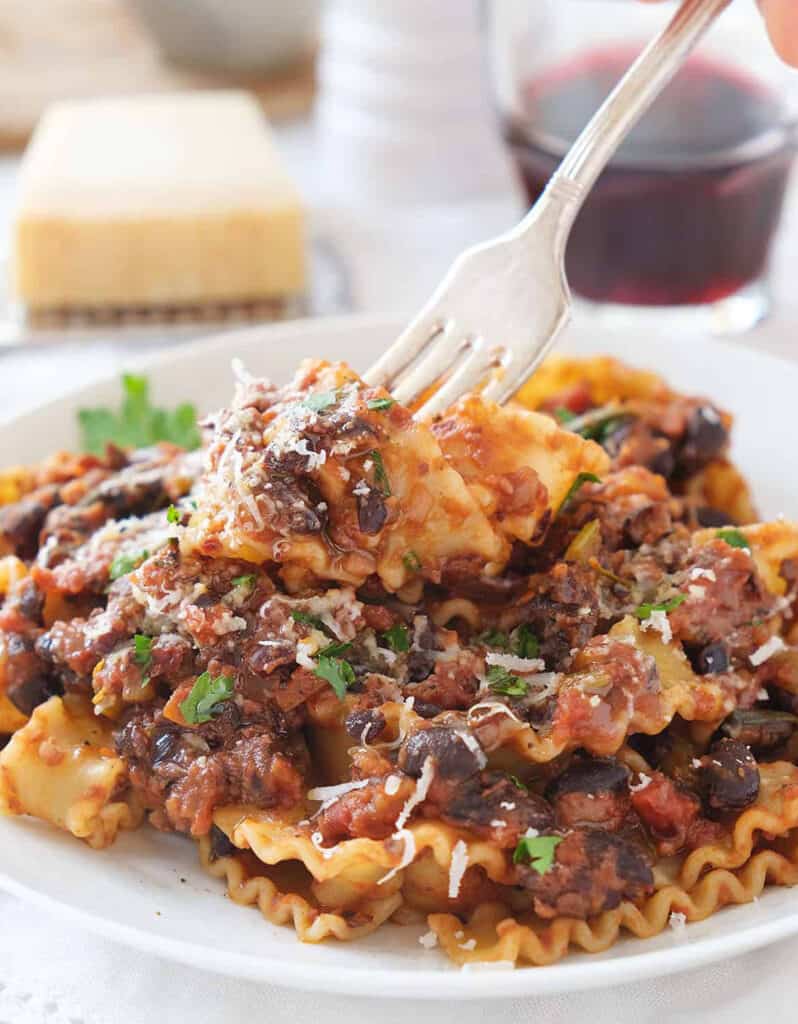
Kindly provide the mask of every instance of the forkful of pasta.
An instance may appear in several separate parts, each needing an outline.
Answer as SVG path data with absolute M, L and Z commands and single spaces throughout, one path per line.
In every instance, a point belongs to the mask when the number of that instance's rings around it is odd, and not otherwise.
M 506 403 L 551 349 L 570 316 L 571 298 L 565 271 L 565 253 L 571 227 L 589 191 L 619 145 L 684 62 L 698 41 L 731 0 L 684 0 L 668 24 L 635 61 L 576 140 L 535 205 L 513 230 L 461 253 L 422 310 L 389 349 L 363 376 L 367 383 L 387 387 L 401 403 L 413 407 L 420 418 L 438 415 L 467 392 L 479 391 L 486 399 Z

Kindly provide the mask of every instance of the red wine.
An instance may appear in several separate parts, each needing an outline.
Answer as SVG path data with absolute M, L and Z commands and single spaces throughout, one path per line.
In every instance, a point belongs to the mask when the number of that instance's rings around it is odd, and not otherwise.
M 678 305 L 710 302 L 730 295 L 763 275 L 773 234 L 778 223 L 794 148 L 783 123 L 780 99 L 755 80 L 727 67 L 693 57 L 634 129 L 598 181 L 574 225 L 567 253 L 568 278 L 574 291 L 589 299 L 640 305 Z M 598 51 L 559 67 L 523 87 L 522 114 L 507 123 L 506 131 L 532 203 L 538 197 L 564 153 L 631 62 L 633 52 Z

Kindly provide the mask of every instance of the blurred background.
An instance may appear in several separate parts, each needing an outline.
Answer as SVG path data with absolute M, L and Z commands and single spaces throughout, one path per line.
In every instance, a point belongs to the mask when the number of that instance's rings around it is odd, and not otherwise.
M 673 12 L 673 3 L 643 4 L 625 0 L 291 0 L 46 0 L 46 10 L 28 0 L 0 0 L 0 342 L 8 354 L 35 343 L 169 343 L 235 323 L 301 314 L 321 315 L 352 310 L 413 312 L 461 248 L 510 226 L 539 194 L 562 155 L 633 57 Z M 576 223 L 567 258 L 580 315 L 644 326 L 653 316 L 680 329 L 739 335 L 798 318 L 792 268 L 798 260 L 798 196 L 790 181 L 795 148 L 798 74 L 780 63 L 770 49 L 753 0 L 737 0 L 606 171 Z M 89 116 L 81 132 L 65 127 L 57 144 L 29 147 L 42 116 L 54 103 L 128 97 L 221 90 L 242 90 L 256 101 L 273 133 L 278 158 L 300 195 L 305 272 L 289 294 L 243 292 L 232 301 L 186 304 L 179 288 L 170 299 L 168 272 L 156 302 L 118 291 L 112 304 L 84 289 L 80 302 L 60 301 L 51 308 L 14 281 L 28 259 L 46 276 L 63 272 L 47 262 L 55 243 L 46 237 L 34 255 L 19 241 L 30 222 L 69 179 L 70 196 L 103 195 L 109 155 Z M 112 173 L 149 174 L 175 156 L 142 145 L 123 129 L 130 106 L 120 110 Z M 190 176 L 198 191 L 220 188 L 221 153 L 195 162 Z M 224 148 L 225 127 L 211 111 L 203 126 L 205 149 Z M 254 242 L 251 261 L 280 260 L 281 243 Z M 158 209 L 167 214 L 179 189 L 165 171 Z M 115 216 L 146 222 L 131 193 L 131 210 L 115 195 Z M 124 279 L 126 236 L 119 232 L 119 278 Z M 32 208 L 22 183 L 35 178 L 37 202 Z M 80 245 L 91 245 L 85 224 L 78 224 Z

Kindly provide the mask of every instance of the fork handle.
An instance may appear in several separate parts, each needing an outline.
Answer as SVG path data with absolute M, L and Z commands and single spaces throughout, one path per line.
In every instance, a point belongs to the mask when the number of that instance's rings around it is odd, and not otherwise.
M 580 134 L 549 181 L 543 194 L 515 230 L 520 234 L 536 228 L 541 218 L 554 214 L 558 247 L 563 254 L 570 228 L 590 189 L 628 133 L 675 74 L 717 16 L 727 7 L 731 0 L 684 0 L 668 24 L 637 58 Z

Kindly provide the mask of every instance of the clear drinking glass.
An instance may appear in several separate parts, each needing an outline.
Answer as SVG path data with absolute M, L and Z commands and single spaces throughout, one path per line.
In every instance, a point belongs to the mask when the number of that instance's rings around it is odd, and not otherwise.
M 568 277 L 575 296 L 594 305 L 605 319 L 639 322 L 652 314 L 729 332 L 746 330 L 764 316 L 769 306 L 767 280 L 770 246 L 778 225 L 796 144 L 796 72 L 785 68 L 771 50 L 754 5 L 732 5 L 625 142 L 592 191 L 573 228 L 567 255 Z M 673 4 L 643 4 L 633 0 L 487 0 L 489 51 L 503 130 L 532 203 L 572 142 L 629 64 L 673 12 Z

